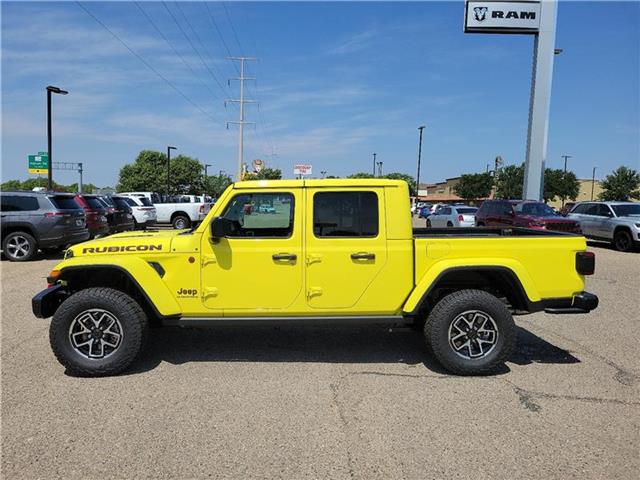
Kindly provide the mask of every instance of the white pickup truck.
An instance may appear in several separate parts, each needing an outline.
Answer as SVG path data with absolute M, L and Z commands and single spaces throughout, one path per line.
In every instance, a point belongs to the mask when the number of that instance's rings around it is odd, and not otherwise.
M 148 198 L 156 208 L 158 224 L 170 224 L 176 229 L 186 229 L 201 222 L 209 211 L 211 203 L 206 201 L 207 197 L 203 196 L 189 195 L 181 195 L 173 196 L 169 199 L 178 201 L 163 202 L 162 198 L 159 194 L 152 192 L 123 192 L 117 194 L 123 196 Z

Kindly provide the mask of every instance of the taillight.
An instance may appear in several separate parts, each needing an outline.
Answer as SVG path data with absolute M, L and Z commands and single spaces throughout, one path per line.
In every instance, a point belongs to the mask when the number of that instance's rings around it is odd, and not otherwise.
M 48 218 L 53 217 L 68 217 L 71 215 L 69 214 L 68 214 L 60 212 L 46 212 L 44 215 L 44 217 Z
M 588 251 L 582 251 L 576 253 L 576 270 L 579 274 L 584 275 L 592 275 L 595 270 L 595 253 Z
M 199 210 L 200 213 L 204 213 L 205 209 L 204 203 L 203 205 L 200 205 Z
M 461 213 L 458 217 L 458 221 L 463 222 L 464 220 L 463 214 L 462 216 Z

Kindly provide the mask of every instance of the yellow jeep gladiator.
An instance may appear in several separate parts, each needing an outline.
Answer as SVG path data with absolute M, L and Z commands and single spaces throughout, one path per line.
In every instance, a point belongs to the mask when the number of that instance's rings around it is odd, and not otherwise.
M 444 367 L 457 374 L 484 374 L 505 361 L 516 346 L 516 331 L 512 315 L 543 311 L 555 313 L 585 313 L 597 307 L 597 296 L 584 292 L 584 275 L 593 274 L 595 259 L 581 235 L 517 228 L 478 228 L 412 229 L 407 182 L 377 179 L 347 180 L 312 180 L 248 181 L 230 185 L 197 229 L 129 232 L 74 245 L 49 275 L 48 288 L 32 298 L 33 313 L 40 318 L 52 317 L 49 338 L 56 357 L 69 371 L 83 375 L 113 375 L 129 367 L 142 351 L 149 325 L 196 326 L 276 322 L 325 323 L 408 322 L 423 329 L 428 348 Z

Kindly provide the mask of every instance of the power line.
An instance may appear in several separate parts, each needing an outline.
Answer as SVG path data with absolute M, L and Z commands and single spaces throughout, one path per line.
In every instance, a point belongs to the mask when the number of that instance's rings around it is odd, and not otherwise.
M 202 49 L 212 62 L 213 66 L 217 72 L 222 78 L 224 75 L 219 69 L 214 60 L 214 56 L 210 54 L 207 48 L 202 41 L 200 37 L 190 21 L 188 19 L 182 8 L 178 2 L 174 2 L 181 14 L 197 41 L 200 45 Z M 226 93 L 223 87 L 223 91 Z
M 180 24 L 165 2 L 163 1 L 162 3 L 165 8 L 188 42 L 199 58 L 201 62 L 205 68 L 209 73 L 214 80 L 216 82 L 223 92 L 225 92 L 224 88 L 216 76 L 204 60 L 202 56 Z
M 225 1 L 221 2 L 225 13 L 225 15 L 233 33 L 237 44 L 239 48 L 242 55 L 244 57 L 244 53 L 236 31 L 234 26 L 232 22 L 228 11 L 225 2 L 223 2 Z
M 154 73 L 166 83 L 187 101 L 193 105 L 197 109 L 216 123 L 218 122 L 210 113 L 206 111 L 191 99 L 174 84 L 159 72 L 140 55 L 136 52 L 123 40 L 105 24 L 93 14 L 84 6 L 79 1 L 75 1 L 77 5 L 106 30 L 128 50 L 133 55 Z
M 163 39 L 171 49 L 189 69 L 202 86 L 208 90 L 214 98 L 219 99 L 219 98 L 213 91 L 200 77 L 193 68 L 184 58 L 159 28 L 153 20 L 142 7 L 138 1 L 133 2 L 143 14 L 156 31 Z
M 233 56 L 216 21 L 215 20 L 213 15 L 210 10 L 208 2 L 203 2 L 204 5 L 208 14 L 208 16 L 221 41 L 224 46 L 229 57 Z M 236 70 L 239 75 L 240 73 L 238 68 L 235 63 L 231 62 Z

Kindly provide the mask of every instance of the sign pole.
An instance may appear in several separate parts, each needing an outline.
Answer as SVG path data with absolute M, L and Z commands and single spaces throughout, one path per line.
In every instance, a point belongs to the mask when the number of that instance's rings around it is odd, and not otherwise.
M 523 199 L 542 200 L 543 196 L 544 174 L 547 149 L 550 101 L 553 69 L 557 12 L 557 0 L 543 0 L 540 6 L 540 27 L 534 41 L 533 69 L 530 102 L 529 121 L 523 190 Z

